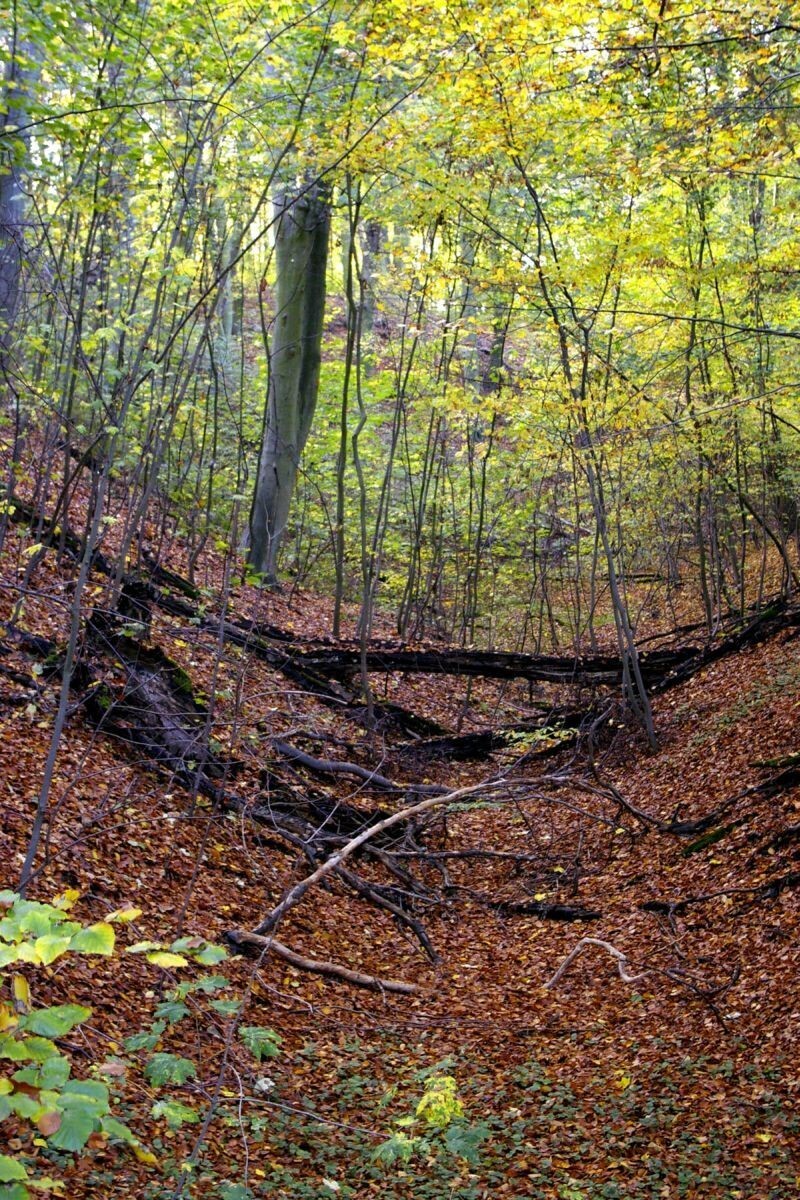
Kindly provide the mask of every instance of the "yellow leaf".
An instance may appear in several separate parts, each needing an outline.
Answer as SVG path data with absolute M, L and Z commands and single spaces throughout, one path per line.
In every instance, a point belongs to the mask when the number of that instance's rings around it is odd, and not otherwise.
M 538 893 L 534 895 L 534 901 L 545 901 L 547 894 L 545 893 Z
M 764 1143 L 769 1143 L 772 1139 L 772 1134 L 764 1132 L 766 1133 L 758 1133 L 755 1135 L 756 1139 Z
M 137 1160 L 147 1165 L 154 1166 L 158 1166 L 158 1159 L 153 1153 L 140 1144 L 133 1144 L 131 1148 Z
M 168 951 L 154 951 L 146 955 L 147 961 L 163 968 L 176 967 L 180 967 L 188 965 L 188 961 L 184 956 Z
M 31 1003 L 31 998 L 29 985 L 27 980 L 22 975 L 13 975 L 12 987 L 14 999 L 14 1006 L 17 1012 L 26 1013 L 30 1011 Z
M 128 923 L 133 921 L 142 915 L 142 910 L 134 906 L 130 905 L 122 908 L 111 913 L 106 916 L 105 920 L 109 922 L 120 923 Z
M 70 909 L 80 897 L 80 891 L 76 889 L 67 889 L 54 897 L 52 902 L 55 907 L 64 910 Z

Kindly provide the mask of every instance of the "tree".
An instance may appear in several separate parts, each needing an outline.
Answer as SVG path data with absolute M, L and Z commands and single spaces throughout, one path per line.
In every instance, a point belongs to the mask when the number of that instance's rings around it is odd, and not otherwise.
M 276 201 L 276 293 L 275 316 L 270 353 L 268 396 L 262 448 L 250 520 L 249 565 L 270 583 L 276 582 L 277 555 L 287 522 L 301 455 L 309 435 L 316 405 L 320 371 L 322 330 L 326 288 L 326 272 L 330 227 L 330 198 L 324 186 L 316 183 L 297 192 L 281 191 Z
M 7 49 L 0 109 L 0 362 L 4 360 L 11 343 L 12 332 L 18 306 L 24 249 L 24 239 L 27 202 L 23 181 L 29 150 L 28 112 L 41 68 L 42 50 L 19 24 L 15 5 Z

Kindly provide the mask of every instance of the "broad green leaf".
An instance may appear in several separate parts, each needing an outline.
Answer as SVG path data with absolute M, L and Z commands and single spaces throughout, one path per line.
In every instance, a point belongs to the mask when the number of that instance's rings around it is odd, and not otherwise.
M 169 1127 L 175 1129 L 186 1123 L 195 1124 L 199 1122 L 200 1116 L 194 1108 L 174 1100 L 159 1100 L 154 1103 L 151 1109 L 151 1115 L 156 1119 L 164 1119 Z
M 109 1090 L 107 1085 L 99 1080 L 87 1079 L 72 1079 L 65 1084 L 62 1093 L 62 1101 L 71 1102 L 73 1098 L 77 1102 L 89 1102 L 94 1105 L 98 1104 L 107 1107 L 109 1100 Z
M 13 1079 L 49 1091 L 57 1091 L 65 1084 L 70 1075 L 71 1065 L 65 1055 L 55 1054 L 47 1059 L 35 1068 L 24 1068 L 14 1072 Z
M 138 1140 L 129 1128 L 123 1123 L 113 1117 L 105 1116 L 101 1122 L 101 1131 L 110 1137 L 132 1146 L 138 1144 Z
M 187 982 L 178 985 L 174 994 L 180 998 L 184 998 L 191 993 L 196 992 L 201 992 L 205 994 L 211 994 L 216 991 L 221 990 L 229 986 L 229 980 L 222 976 L 211 976 Z
M 166 1020 L 170 1025 L 175 1024 L 189 1014 L 189 1008 L 181 1001 L 177 999 L 169 999 L 158 1004 L 155 1010 L 155 1017 Z
M 0 1182 L 8 1182 L 27 1179 L 28 1174 L 24 1166 L 15 1159 L 6 1155 L 0 1155 Z
M 18 1182 L 14 1182 L 7 1184 L 0 1184 L 0 1200 L 30 1200 L 31 1193 L 25 1183 Z M 33 1181 L 28 1180 L 28 1184 L 32 1185 Z
M 41 1105 L 38 1100 L 24 1093 L 16 1092 L 7 1097 L 10 1108 L 17 1116 L 22 1118 L 27 1121 L 35 1121 L 41 1110 Z
M 67 936 L 54 934 L 46 934 L 36 939 L 33 944 L 33 948 L 36 954 L 38 961 L 44 965 L 48 965 L 64 954 L 71 946 L 71 938 Z
M 80 953 L 108 956 L 113 953 L 115 941 L 115 933 L 113 927 L 106 922 L 99 922 L 78 931 L 71 939 L 70 948 Z
M 154 1050 L 166 1027 L 166 1023 L 162 1021 L 156 1021 L 151 1025 L 150 1030 L 126 1038 L 123 1043 L 125 1050 L 129 1052 L 135 1052 L 141 1050 Z
M 277 1056 L 280 1052 L 280 1046 L 281 1038 L 272 1029 L 252 1026 L 242 1026 L 239 1030 L 240 1039 L 258 1061 Z
M 27 1031 L 49 1038 L 59 1037 L 68 1033 L 76 1026 L 87 1020 L 91 1014 L 91 1008 L 73 1004 L 66 1004 L 36 1011 L 31 1013 L 22 1020 L 21 1026 Z
M 194 959 L 203 966 L 214 966 L 228 958 L 227 951 L 221 946 L 210 943 L 201 949 L 193 953 Z
M 211 1007 L 225 1017 L 233 1016 L 241 1007 L 241 1003 L 240 999 L 224 1000 L 217 999 L 210 1002 Z
M 144 1073 L 149 1082 L 159 1086 L 169 1083 L 181 1084 L 196 1076 L 196 1066 L 192 1061 L 170 1053 L 162 1052 L 154 1055 L 146 1065 Z
M 20 1062 L 29 1061 L 43 1063 L 52 1057 L 57 1057 L 59 1053 L 54 1043 L 48 1039 L 38 1036 L 29 1036 L 19 1040 L 14 1039 L 7 1035 L 0 1035 L 0 1057 Z
M 94 1132 L 96 1121 L 94 1114 L 81 1107 L 75 1106 L 70 1106 L 63 1111 L 61 1124 L 57 1131 L 48 1139 L 50 1145 L 56 1148 L 71 1152 L 79 1151 L 84 1147 L 90 1135 Z

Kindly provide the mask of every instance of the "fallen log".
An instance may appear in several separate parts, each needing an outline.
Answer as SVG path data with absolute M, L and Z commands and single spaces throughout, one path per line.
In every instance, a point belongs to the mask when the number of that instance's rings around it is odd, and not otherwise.
M 418 673 L 573 684 L 617 685 L 622 680 L 622 663 L 616 655 L 573 656 L 531 655 L 509 652 L 455 649 L 421 650 L 387 646 L 367 649 L 366 670 L 372 673 Z M 348 679 L 360 668 L 364 657 L 359 647 L 338 646 L 334 647 L 297 648 L 292 657 L 295 665 L 332 678 Z M 673 650 L 657 650 L 640 656 L 644 682 L 655 682 L 697 656 L 699 651 L 692 646 Z

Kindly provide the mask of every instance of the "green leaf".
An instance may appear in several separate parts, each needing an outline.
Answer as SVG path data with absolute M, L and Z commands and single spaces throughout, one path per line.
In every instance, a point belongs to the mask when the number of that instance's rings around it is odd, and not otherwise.
M 465 1124 L 460 1121 L 456 1121 L 446 1129 L 444 1137 L 447 1148 L 451 1153 L 473 1164 L 479 1162 L 481 1144 L 489 1134 L 489 1127 L 483 1122 L 478 1122 L 474 1124 Z
M 109 1098 L 109 1090 L 106 1084 L 98 1080 L 86 1079 L 78 1080 L 72 1079 L 66 1083 L 63 1089 L 61 1098 L 63 1103 L 78 1104 L 86 1104 L 92 1107 L 100 1107 L 106 1112 L 108 1108 Z
M 196 1124 L 200 1119 L 198 1112 L 193 1108 L 174 1100 L 159 1100 L 152 1105 L 151 1114 L 155 1119 L 164 1119 L 171 1129 L 176 1129 L 185 1123 Z
M 228 957 L 227 952 L 223 947 L 215 944 L 208 943 L 205 947 L 197 951 L 193 952 L 193 958 L 202 965 L 207 966 L 214 966 L 223 961 Z
M 24 1166 L 15 1159 L 6 1155 L 0 1155 L 0 1182 L 8 1182 L 27 1179 L 28 1174 Z
M 272 1029 L 250 1026 L 242 1026 L 239 1030 L 239 1035 L 242 1041 L 258 1061 L 277 1056 L 280 1052 L 280 1046 L 281 1038 Z
M 68 1004 L 35 1011 L 21 1019 L 20 1026 L 24 1030 L 50 1038 L 62 1036 L 66 1034 L 76 1026 L 87 1020 L 91 1014 L 91 1008 L 73 1004 Z
M 110 1137 L 121 1141 L 127 1145 L 139 1145 L 138 1140 L 129 1128 L 123 1123 L 113 1117 L 107 1116 L 101 1120 L 101 1130 Z
M 181 1084 L 196 1076 L 196 1066 L 192 1061 L 172 1054 L 163 1052 L 154 1054 L 145 1067 L 144 1073 L 148 1081 L 158 1086 L 170 1083 Z
M 205 994 L 211 994 L 216 991 L 221 990 L 229 986 L 229 979 L 219 975 L 186 982 L 178 985 L 174 993 L 178 997 L 182 999 L 191 993 L 196 992 L 201 992 Z
M 15 1092 L 7 1098 L 11 1110 L 18 1116 L 28 1121 L 35 1121 L 41 1110 L 41 1105 L 38 1099 L 36 1099 L 24 1093 Z
M 37 938 L 33 944 L 33 948 L 39 961 L 44 965 L 48 965 L 64 954 L 70 947 L 72 939 L 68 936 L 53 934 L 46 934 Z
M 160 1039 L 166 1027 L 166 1023 L 162 1021 L 156 1021 L 151 1026 L 150 1031 L 146 1031 L 126 1038 L 123 1043 L 125 1050 L 129 1052 L 135 1052 L 141 1050 L 145 1050 L 149 1051 L 154 1050 Z
M 82 1107 L 76 1106 L 69 1106 L 63 1110 L 60 1128 L 47 1140 L 51 1146 L 70 1152 L 77 1152 L 84 1147 L 96 1124 L 96 1119 L 94 1114 Z
M 48 1058 L 39 1069 L 39 1087 L 50 1090 L 59 1090 L 64 1087 L 71 1073 L 71 1063 L 67 1057 L 59 1054 Z
M 222 999 L 217 999 L 210 1002 L 210 1007 L 225 1017 L 233 1016 L 241 1007 L 241 999 L 226 1000 Z
M 164 1019 L 172 1026 L 189 1014 L 189 1008 L 181 1001 L 177 999 L 169 999 L 160 1003 L 156 1006 L 155 1013 L 156 1017 Z
M 113 953 L 115 941 L 115 932 L 113 926 L 105 922 L 99 922 L 78 931 L 71 939 L 70 948 L 80 953 L 108 956 Z
M 0 1058 L 6 1058 L 12 1061 L 30 1061 L 43 1063 L 52 1057 L 58 1057 L 58 1051 L 53 1041 L 37 1036 L 29 1036 L 19 1041 L 6 1035 L 0 1038 Z
M 389 1165 L 397 1161 L 407 1162 L 411 1159 L 421 1140 L 417 1138 L 410 1138 L 404 1134 L 399 1132 L 394 1134 L 388 1140 L 377 1147 L 372 1156 L 374 1160 Z
M 16 1182 L 3 1185 L 0 1183 L 0 1200 L 30 1200 L 30 1193 L 27 1186 L 22 1183 Z

